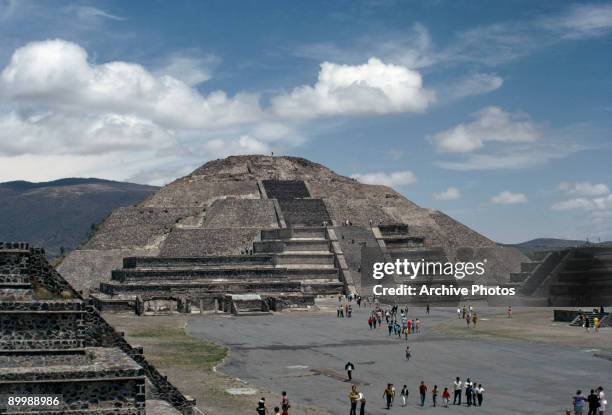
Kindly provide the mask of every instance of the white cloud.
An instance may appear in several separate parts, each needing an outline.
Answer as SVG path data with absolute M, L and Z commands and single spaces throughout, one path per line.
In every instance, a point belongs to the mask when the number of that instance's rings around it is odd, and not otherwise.
M 101 9 L 95 7 L 89 6 L 78 6 L 74 5 L 68 7 L 67 10 L 73 13 L 80 19 L 86 21 L 96 21 L 100 19 L 107 19 L 120 21 L 125 19 L 124 18 L 107 12 Z
M 165 65 L 155 73 L 162 76 L 167 75 L 180 80 L 191 86 L 195 86 L 212 78 L 213 68 L 220 63 L 220 58 L 215 55 L 210 54 L 204 56 L 200 56 L 187 53 L 185 53 L 171 55 Z
M 508 191 L 504 191 L 490 198 L 490 202 L 494 204 L 518 204 L 527 202 L 526 196 L 522 193 L 515 193 Z
M 450 99 L 456 99 L 465 97 L 485 94 L 498 89 L 502 86 L 504 81 L 503 78 L 494 74 L 480 73 L 475 73 L 465 78 L 461 79 L 449 87 L 448 95 Z
M 384 185 L 390 187 L 397 187 L 406 186 L 415 183 L 417 180 L 416 176 L 410 171 L 399 171 L 388 173 L 383 172 L 365 173 L 357 173 L 350 176 L 362 183 L 369 184 Z
M 457 188 L 453 187 L 448 187 L 447 189 L 441 192 L 437 193 L 433 193 L 432 195 L 435 200 L 446 201 L 459 199 L 461 196 L 460 192 Z
M 443 152 L 465 153 L 474 151 L 483 147 L 486 142 L 523 143 L 536 141 L 541 135 L 538 126 L 533 123 L 527 115 L 520 113 L 509 113 L 498 107 L 489 106 L 473 114 L 474 121 L 467 123 L 463 123 L 434 135 L 432 139 L 438 151 Z
M 400 65 L 386 64 L 375 58 L 370 58 L 365 65 L 343 65 L 327 62 L 322 63 L 317 82 L 314 86 L 305 85 L 295 88 L 291 93 L 272 97 L 272 110 L 281 117 L 305 119 L 323 116 L 366 114 L 381 114 L 405 112 L 420 112 L 426 109 L 434 99 L 433 93 L 424 89 L 421 75 L 417 72 Z
M 555 203 L 552 207 L 553 210 L 574 210 L 579 209 L 589 211 L 612 211 L 612 193 L 605 196 L 594 198 L 575 198 Z
M 563 182 L 558 185 L 558 189 L 568 195 L 595 196 L 606 195 L 610 193 L 610 191 L 607 185 L 602 183 L 578 182 L 580 183 L 568 182 Z
M 562 32 L 565 38 L 584 38 L 595 37 L 607 34 L 612 30 L 612 4 L 579 4 L 571 7 L 566 13 L 542 20 L 545 26 L 551 30 Z
M 97 64 L 89 63 L 87 52 L 77 44 L 60 40 L 50 40 L 41 42 L 34 42 L 16 50 L 0 76 L 0 93 L 3 98 L 19 103 L 41 103 L 63 109 L 94 112 L 113 112 L 128 113 L 154 121 L 159 125 L 171 128 L 199 128 L 256 121 L 263 116 L 257 96 L 252 94 L 239 94 L 230 98 L 222 91 L 216 91 L 204 96 L 178 79 L 168 76 L 157 77 L 140 65 L 120 61 Z

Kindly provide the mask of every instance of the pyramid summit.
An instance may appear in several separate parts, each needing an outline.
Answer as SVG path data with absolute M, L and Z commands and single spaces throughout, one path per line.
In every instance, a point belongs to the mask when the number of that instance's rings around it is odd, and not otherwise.
M 202 307 L 219 307 L 226 295 L 258 294 L 271 297 L 294 297 L 363 291 L 360 272 L 375 258 L 391 261 L 396 259 L 454 261 L 488 260 L 486 283 L 508 283 L 510 273 L 519 271 L 525 257 L 515 248 L 502 247 L 439 211 L 420 207 L 389 187 L 361 183 L 354 179 L 339 175 L 324 166 L 302 158 L 255 155 L 251 156 L 234 156 L 210 162 L 158 190 L 138 205 L 116 209 L 97 228 L 90 238 L 63 260 L 58 269 L 77 289 L 90 291 L 101 298 L 122 298 L 131 301 L 162 297 L 164 292 L 186 297 L 188 303 Z M 363 247 L 367 253 L 368 258 L 362 258 Z

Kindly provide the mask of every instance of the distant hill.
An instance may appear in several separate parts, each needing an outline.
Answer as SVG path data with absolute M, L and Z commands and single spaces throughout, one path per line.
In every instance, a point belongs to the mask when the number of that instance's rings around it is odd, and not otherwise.
M 571 240 L 551 238 L 537 238 L 529 241 L 516 244 L 503 244 L 501 245 L 514 247 L 520 250 L 524 253 L 528 253 L 537 252 L 558 250 L 570 247 L 573 247 L 585 244 L 587 242 L 583 240 Z
M 93 224 L 98 224 L 113 210 L 118 207 L 132 205 L 140 202 L 157 189 L 157 187 L 90 178 L 68 178 L 47 182 L 35 183 L 24 181 L 0 182 L 0 241 L 26 241 L 38 247 L 44 247 L 50 257 L 58 256 L 62 247 L 67 251 L 76 248 L 80 242 L 86 238 Z

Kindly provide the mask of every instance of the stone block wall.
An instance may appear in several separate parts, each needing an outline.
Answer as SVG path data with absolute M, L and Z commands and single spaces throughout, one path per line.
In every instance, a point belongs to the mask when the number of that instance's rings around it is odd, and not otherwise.
M 61 349 L 81 347 L 84 335 L 83 326 L 83 316 L 85 312 L 80 301 L 39 301 L 35 302 L 0 302 L 0 349 L 4 350 L 21 349 Z
M 88 240 L 82 248 L 87 249 L 117 249 L 154 244 L 159 235 L 166 233 L 182 218 L 200 213 L 202 209 L 192 208 L 123 207 L 113 211 L 109 217 L 101 224 L 99 229 L 92 238 Z
M 253 241 L 259 233 L 259 230 L 255 228 L 223 228 L 221 229 L 174 229 L 168 236 L 162 245 L 160 255 L 166 257 L 189 256 L 230 255 L 238 255 L 244 250 L 251 247 Z
M 204 224 L 203 228 L 277 228 L 278 224 L 273 201 L 264 199 L 228 199 L 216 200 L 206 212 Z

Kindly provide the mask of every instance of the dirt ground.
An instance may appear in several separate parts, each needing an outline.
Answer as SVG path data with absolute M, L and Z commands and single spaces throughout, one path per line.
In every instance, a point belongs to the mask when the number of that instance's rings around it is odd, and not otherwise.
M 222 414 L 227 415 L 253 413 L 259 397 L 265 396 L 271 410 L 279 401 L 278 392 L 272 393 L 252 384 L 223 374 L 223 362 L 228 358 L 231 351 L 223 346 L 199 340 L 184 333 L 189 319 L 208 317 L 185 315 L 153 316 L 138 317 L 132 314 L 105 313 L 104 317 L 118 330 L 124 332 L 127 340 L 133 345 L 143 346 L 146 357 L 184 393 L 195 398 L 199 407 L 207 414 Z M 478 340 L 480 338 L 505 339 L 572 346 L 587 349 L 599 357 L 612 360 L 612 328 L 603 328 L 597 334 L 593 330 L 587 333 L 583 328 L 571 327 L 566 323 L 552 322 L 552 308 L 514 308 L 513 319 L 508 319 L 504 308 L 483 308 L 478 311 L 480 319 L 477 327 L 468 329 L 464 320 L 456 319 L 450 309 L 442 320 L 431 327 L 431 336 L 437 337 Z M 329 415 L 328 410 L 294 405 L 291 415 Z M 329 314 L 335 314 L 335 308 L 322 305 L 318 311 L 310 313 L 313 318 L 329 318 Z M 255 388 L 257 392 L 251 395 L 232 395 L 226 391 L 231 388 Z M 232 323 L 230 318 L 225 324 L 229 327 Z M 209 317 L 214 319 L 225 318 L 221 316 Z
M 271 410 L 281 398 L 277 395 L 225 375 L 216 369 L 228 357 L 230 352 L 227 348 L 209 343 L 205 343 L 186 335 L 184 329 L 190 315 L 145 316 L 139 317 L 129 313 L 104 313 L 104 318 L 118 330 L 124 332 L 125 337 L 133 346 L 143 346 L 146 358 L 178 388 L 185 394 L 196 399 L 197 406 L 207 414 L 222 414 L 226 415 L 250 413 L 255 413 L 256 401 L 265 396 Z M 303 408 L 292 408 L 292 415 L 330 415 L 329 412 L 316 408 L 307 407 Z M 231 388 L 257 388 L 256 395 L 232 395 L 226 391 Z

